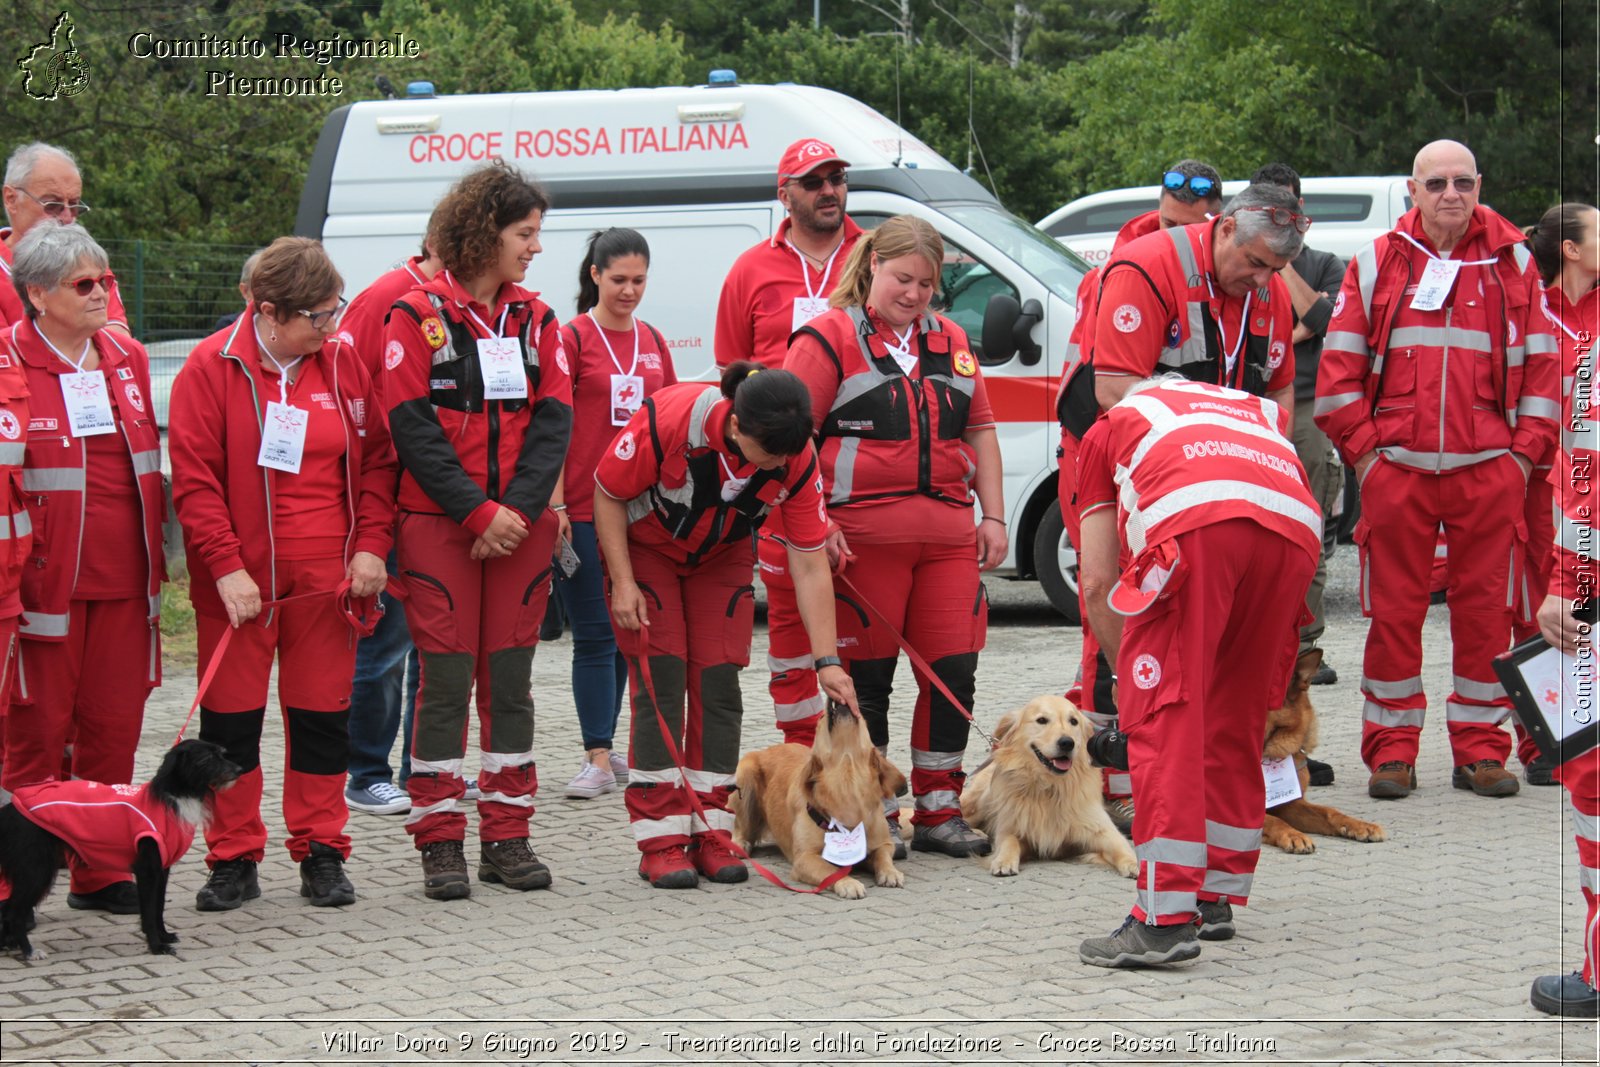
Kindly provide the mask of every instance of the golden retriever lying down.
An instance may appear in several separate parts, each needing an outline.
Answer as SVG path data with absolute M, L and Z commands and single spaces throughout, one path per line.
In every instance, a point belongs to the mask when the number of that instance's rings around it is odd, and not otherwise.
M 1308 695 L 1309 681 L 1321 664 L 1321 650 L 1311 650 L 1300 655 L 1284 706 L 1268 714 L 1263 756 L 1270 761 L 1293 755 L 1299 780 L 1302 797 L 1267 810 L 1262 836 L 1263 843 L 1297 854 L 1310 854 L 1316 847 L 1307 834 L 1343 837 L 1362 842 L 1380 842 L 1386 840 L 1386 833 L 1380 825 L 1353 818 L 1333 808 L 1310 803 L 1305 798 L 1310 780 L 1305 759 L 1317 746 L 1317 725 L 1315 712 Z
M 1034 698 L 1022 711 L 1006 713 L 995 727 L 996 746 L 989 762 L 968 779 L 962 797 L 962 813 L 971 825 L 988 834 L 993 846 L 989 869 L 994 876 L 1017 875 L 1024 854 L 1037 859 L 1077 858 L 1110 866 L 1124 877 L 1133 877 L 1138 869 L 1133 849 L 1113 824 L 1101 801 L 1101 771 L 1090 763 L 1085 745 L 1093 729 L 1091 721 L 1058 695 Z
M 768 834 L 791 862 L 794 878 L 816 886 L 841 868 L 822 858 L 825 830 L 833 822 L 846 829 L 865 826 L 867 857 L 877 886 L 903 887 L 904 875 L 892 864 L 893 851 L 881 801 L 904 790 L 906 778 L 874 748 L 866 727 L 846 707 L 831 704 L 811 747 L 784 743 L 745 755 L 737 766 L 732 804 L 736 815 L 733 839 L 748 852 Z M 866 893 L 861 882 L 847 875 L 831 885 L 832 892 L 845 899 L 861 899 Z

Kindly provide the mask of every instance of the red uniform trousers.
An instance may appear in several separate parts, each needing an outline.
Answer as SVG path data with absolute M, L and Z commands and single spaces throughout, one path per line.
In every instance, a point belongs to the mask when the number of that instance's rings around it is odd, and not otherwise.
M 14 676 L 19 654 L 18 643 L 19 617 L 14 615 L 9 618 L 0 619 L 0 790 L 5 780 L 5 737 L 9 708 L 13 694 Z M 5 798 L 0 795 L 0 802 Z
M 986 637 L 988 602 L 978 574 L 975 527 L 970 539 L 960 545 L 919 542 L 850 543 L 856 559 L 845 572 L 865 600 L 918 651 L 953 694 L 970 710 L 973 703 L 977 659 Z M 913 824 L 933 826 L 960 814 L 959 801 L 966 775 L 962 768 L 970 725 L 968 720 L 916 670 L 917 694 L 912 718 L 910 783 L 915 803 Z M 875 746 L 888 745 L 888 709 L 900 650 L 892 636 L 856 602 L 853 591 L 836 591 L 836 621 L 839 651 L 856 687 L 858 702 Z
M 1526 491 L 1519 465 L 1507 454 L 1441 476 L 1410 470 L 1380 457 L 1369 467 L 1361 487 L 1362 515 L 1355 534 L 1360 554 L 1362 611 L 1371 621 L 1365 648 L 1362 688 L 1365 698 L 1361 757 L 1371 770 L 1390 760 L 1415 765 L 1426 704 L 1421 674 L 1421 633 L 1429 602 L 1429 580 L 1440 524 L 1453 551 L 1447 593 L 1453 650 L 1453 692 L 1446 704 L 1448 731 L 1456 767 L 1486 759 L 1505 761 L 1511 739 L 1499 725 L 1510 715 L 1510 703 L 1493 672 L 1491 660 L 1509 646 L 1516 577 L 1522 560 L 1521 508 L 1508 512 L 1507 500 L 1521 501 Z
M 640 674 L 641 632 L 615 628 L 618 646 L 628 661 L 631 703 L 630 770 L 624 798 L 638 848 L 646 853 L 689 844 L 694 833 L 712 832 L 725 839 L 731 835 L 734 820 L 728 805 L 739 755 L 743 708 L 737 673 L 748 664 L 754 619 L 753 554 L 747 542 L 722 545 L 692 566 L 632 542 L 628 554 L 636 580 L 646 600 L 648 653 L 653 686 L 662 713 L 684 759 L 681 773 L 667 746 Z M 705 823 L 695 816 L 685 787 L 694 790 L 706 812 Z
M 1600 960 L 1600 750 L 1592 750 L 1558 767 L 1557 776 L 1569 794 L 1579 866 L 1579 880 L 1587 908 L 1584 930 L 1584 959 L 1581 976 L 1592 986 L 1596 985 L 1597 964 Z
M 268 836 L 262 817 L 263 773 L 260 766 L 260 743 L 274 654 L 278 662 L 278 697 L 286 737 L 282 808 L 290 856 L 297 862 L 306 858 L 312 841 L 337 849 L 347 859 L 350 851 L 344 785 L 348 762 L 348 712 L 357 636 L 331 597 L 316 597 L 269 609 L 236 630 L 214 680 L 201 696 L 200 739 L 221 745 L 243 772 L 232 788 L 217 794 L 205 836 L 208 845 L 207 864 L 242 858 L 261 862 Z M 331 591 L 344 579 L 346 566 L 338 557 L 312 560 L 275 560 L 276 589 L 261 588 L 262 600 Z M 229 625 L 225 618 L 196 613 L 199 670 L 203 672 Z
M 1197 899 L 1247 904 L 1257 860 L 1265 809 L 1265 785 L 1259 763 L 1267 713 L 1282 703 L 1298 645 L 1299 622 L 1317 561 L 1294 543 L 1248 520 L 1232 519 L 1176 535 L 1190 572 L 1174 596 L 1127 620 L 1118 659 L 1120 722 L 1128 737 L 1135 812 L 1132 838 L 1139 863 L 1134 917 L 1154 925 L 1187 922 L 1195 915 Z
M 1112 697 L 1112 678 L 1109 664 L 1087 620 L 1089 615 L 1081 584 L 1078 591 L 1082 642 L 1079 666 L 1074 679 L 1065 694 L 1067 700 L 1086 713 L 1097 728 L 1106 728 L 1116 721 L 1116 706 Z M 1076 500 L 1076 462 L 1082 441 L 1064 428 L 1061 433 L 1058 484 L 1058 495 L 1064 526 L 1075 548 L 1080 542 L 1080 515 Z M 1131 778 L 1127 773 L 1110 768 L 1102 768 L 1102 792 L 1107 799 L 1131 796 Z M 1051 561 L 1036 561 L 1035 567 L 1049 566 Z
M 17 644 L 17 678 L 12 711 L 6 721 L 6 762 L 2 781 L 6 789 L 62 779 L 68 770 L 73 778 L 110 784 L 130 784 L 146 703 L 153 686 L 138 680 L 153 677 L 147 643 L 129 639 L 149 633 L 149 601 L 144 596 L 121 600 L 71 600 L 67 636 L 63 641 L 16 640 L 17 619 L 6 620 L 6 645 Z M 73 867 L 70 891 L 87 894 L 128 878 L 127 871 Z M 71 768 L 63 767 L 63 749 L 71 744 Z
M 433 842 L 465 839 L 466 815 L 459 805 L 466 792 L 462 770 L 466 747 L 469 705 L 476 689 L 480 758 L 479 838 L 483 844 L 527 837 L 537 789 L 533 742 L 535 708 L 531 690 L 532 661 L 551 588 L 551 560 L 558 524 L 555 512 L 544 510 L 527 537 L 510 556 L 474 561 L 469 555 L 477 536 L 444 515 L 401 512 L 396 537 L 398 563 L 408 596 L 407 617 L 419 655 L 420 673 L 412 741 L 411 775 L 406 785 L 413 804 L 405 825 L 418 849 Z
M 1551 548 L 1555 538 L 1554 487 L 1549 479 L 1551 473 L 1549 464 L 1536 465 L 1531 474 L 1524 509 L 1524 520 L 1527 531 L 1526 551 L 1518 596 L 1518 607 L 1513 619 L 1513 644 L 1522 643 L 1540 632 L 1534 616 L 1548 591 L 1554 557 Z M 1513 718 L 1516 751 L 1519 759 L 1525 766 L 1538 756 L 1538 751 L 1527 731 Z
M 770 672 L 769 690 L 774 704 L 777 724 L 785 742 L 811 746 L 825 703 L 813 664 L 810 639 L 800 615 L 785 545 L 763 533 L 758 540 L 758 555 L 761 577 L 767 593 L 767 616 L 769 635 L 768 667 Z

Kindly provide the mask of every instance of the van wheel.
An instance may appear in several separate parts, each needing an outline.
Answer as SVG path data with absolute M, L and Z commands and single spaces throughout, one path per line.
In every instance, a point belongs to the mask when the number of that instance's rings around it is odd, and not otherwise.
M 1059 499 L 1051 503 L 1039 522 L 1033 542 L 1033 564 L 1040 583 L 1053 607 L 1064 616 L 1070 625 L 1081 625 L 1078 591 L 1079 566 L 1077 553 L 1065 530 Z

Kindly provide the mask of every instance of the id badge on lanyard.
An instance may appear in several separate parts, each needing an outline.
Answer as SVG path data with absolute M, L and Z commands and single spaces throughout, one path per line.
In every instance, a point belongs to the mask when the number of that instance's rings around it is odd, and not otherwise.
M 791 244 L 788 245 L 795 253 L 800 262 L 806 295 L 795 297 L 792 305 L 791 333 L 797 331 L 812 320 L 828 311 L 829 280 L 834 262 L 843 246 L 842 241 L 826 262 L 819 286 L 813 289 L 810 279 L 810 268 L 803 254 Z
M 795 297 L 793 303 L 791 326 L 791 333 L 799 330 L 811 321 L 829 310 L 828 300 L 823 297 L 807 297 Z
M 260 466 L 295 475 L 300 472 L 308 425 L 308 410 L 279 401 L 268 401 L 263 425 L 262 439 L 257 461 Z
M 477 339 L 477 352 L 484 385 L 484 400 L 526 399 L 527 382 L 519 345 L 515 337 L 493 337 Z
M 70 433 L 79 438 L 116 432 L 116 427 L 104 376 L 99 370 L 68 373 L 60 375 L 60 382 Z
M 611 374 L 610 379 L 610 398 L 611 422 L 613 426 L 625 426 L 640 409 L 644 395 L 644 379 L 638 375 L 620 374 Z
M 1410 305 L 1413 310 L 1434 311 L 1442 309 L 1456 279 L 1463 261 L 1429 258 Z

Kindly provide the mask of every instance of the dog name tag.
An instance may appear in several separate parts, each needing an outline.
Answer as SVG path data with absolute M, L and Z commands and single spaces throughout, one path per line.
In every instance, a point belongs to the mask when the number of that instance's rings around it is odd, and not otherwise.
M 1442 308 L 1462 265 L 1462 261 L 1429 258 L 1410 307 L 1416 310 L 1433 311 Z
M 258 455 L 258 465 L 291 474 L 299 474 L 307 430 L 308 412 L 304 409 L 269 400 L 263 425 L 261 446 Z
M 824 833 L 824 844 L 821 854 L 823 859 L 839 867 L 849 867 L 864 860 L 867 854 L 867 846 L 864 822 L 848 830 L 838 824 L 836 820 L 830 820 L 830 829 Z
M 478 356 L 484 383 L 484 400 L 525 399 L 527 380 L 523 367 L 518 344 L 514 337 L 495 337 L 477 339 Z
M 1295 762 L 1291 755 L 1272 761 L 1262 760 L 1262 767 L 1266 789 L 1265 807 L 1270 808 L 1300 798 L 1302 794 Z
M 82 437 L 115 432 L 116 427 L 103 374 L 97 371 L 64 373 L 59 378 L 70 431 L 73 436 Z
M 794 297 L 792 313 L 791 333 L 797 331 L 815 318 L 825 313 L 830 309 L 827 297 L 808 297 Z
M 640 408 L 644 397 L 644 378 L 630 374 L 612 374 L 610 378 L 611 388 L 611 421 L 614 426 L 625 426 Z

